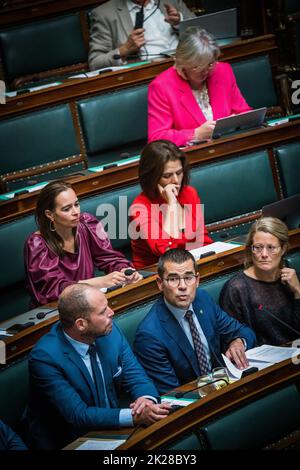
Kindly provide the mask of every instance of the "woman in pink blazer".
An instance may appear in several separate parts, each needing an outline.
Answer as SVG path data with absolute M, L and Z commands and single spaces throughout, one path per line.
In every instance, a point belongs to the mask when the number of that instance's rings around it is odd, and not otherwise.
M 176 50 L 175 65 L 160 74 L 150 83 L 148 95 L 148 135 L 149 141 L 161 139 L 167 139 L 173 142 L 178 146 L 185 146 L 192 141 L 204 141 L 210 139 L 215 125 L 215 120 L 233 114 L 238 114 L 250 110 L 237 85 L 231 66 L 227 63 L 217 62 L 220 52 L 213 37 L 203 29 L 191 27 L 187 29 L 180 41 Z

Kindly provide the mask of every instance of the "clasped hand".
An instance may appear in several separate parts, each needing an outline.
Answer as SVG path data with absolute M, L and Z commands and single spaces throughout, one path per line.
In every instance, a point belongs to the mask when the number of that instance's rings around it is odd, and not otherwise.
M 145 397 L 140 397 L 132 403 L 131 402 L 130 406 L 132 413 L 134 425 L 139 425 L 141 424 L 150 425 L 157 421 L 158 421 L 167 417 L 172 406 L 166 403 L 162 404 L 155 404 L 149 399 Z
M 289 287 L 293 293 L 295 297 L 296 298 L 300 298 L 300 284 L 295 269 L 284 267 L 281 271 L 281 281 Z

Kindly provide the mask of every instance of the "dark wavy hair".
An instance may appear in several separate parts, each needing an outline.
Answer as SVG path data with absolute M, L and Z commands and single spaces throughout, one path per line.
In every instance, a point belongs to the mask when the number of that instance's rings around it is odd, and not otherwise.
M 56 180 L 58 181 L 53 181 L 48 184 L 42 189 L 38 198 L 35 213 L 35 219 L 40 232 L 42 236 L 45 240 L 48 246 L 61 258 L 64 254 L 63 245 L 63 241 L 59 235 L 54 231 L 50 231 L 50 219 L 46 216 L 45 211 L 49 210 L 53 212 L 55 209 L 57 196 L 62 192 L 72 188 L 72 185 L 64 181 Z
M 183 170 L 183 177 L 181 189 L 188 184 L 189 178 L 189 164 L 184 152 L 178 148 L 175 144 L 167 140 L 158 140 L 150 143 L 145 146 L 142 152 L 139 167 L 139 174 L 140 184 L 144 192 L 149 199 L 153 199 L 159 196 L 159 193 L 157 185 L 164 172 L 165 164 L 169 161 L 174 161 L 178 159 L 181 161 Z

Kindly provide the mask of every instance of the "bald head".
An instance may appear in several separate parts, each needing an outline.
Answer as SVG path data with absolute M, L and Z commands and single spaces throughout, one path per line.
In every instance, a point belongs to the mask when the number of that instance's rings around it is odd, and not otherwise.
M 82 283 L 78 283 L 66 287 L 59 297 L 58 302 L 59 317 L 63 328 L 68 329 L 72 327 L 77 319 L 80 318 L 88 319 L 93 309 L 93 299 L 97 298 L 106 300 L 104 294 L 98 289 L 88 284 Z

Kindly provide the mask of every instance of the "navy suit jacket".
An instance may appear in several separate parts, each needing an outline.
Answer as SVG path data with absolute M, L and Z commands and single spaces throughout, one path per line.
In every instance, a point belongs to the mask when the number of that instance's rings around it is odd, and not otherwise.
M 91 430 L 105 428 L 117 428 L 119 424 L 119 414 L 120 410 L 118 397 L 120 390 L 129 392 L 132 400 L 145 395 L 157 397 L 158 393 L 152 382 L 147 376 L 135 357 L 124 336 L 115 324 L 109 335 L 99 337 L 96 341 L 97 352 L 100 358 L 104 376 L 107 395 L 111 404 L 111 408 L 101 408 L 96 406 L 97 398 L 94 383 L 82 359 L 65 336 L 58 322 L 35 346 L 31 352 L 29 359 L 30 389 L 29 405 L 26 417 L 29 434 L 32 438 L 31 445 L 35 448 L 47 449 L 60 448 L 78 437 Z
M 138 327 L 135 338 L 134 351 L 147 373 L 153 380 L 160 393 L 164 393 L 173 388 L 186 383 L 198 377 L 201 373 L 195 352 L 181 326 L 167 307 L 164 301 L 161 297 L 152 307 L 150 311 Z M 193 304 L 193 308 L 209 345 L 213 366 L 223 366 L 221 353 L 225 351 L 231 341 L 237 338 L 242 338 L 246 340 L 248 349 L 253 347 L 256 342 L 255 334 L 250 328 L 243 325 L 223 311 L 204 290 L 198 288 Z
M 3 450 L 27 450 L 27 448 L 21 438 L 7 425 L 2 421 L 0 419 L 0 451 Z

